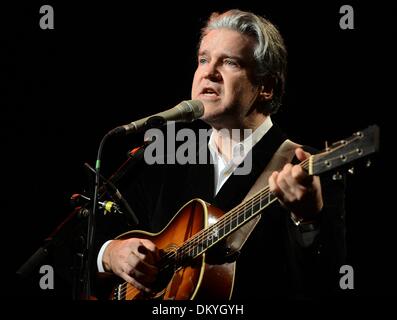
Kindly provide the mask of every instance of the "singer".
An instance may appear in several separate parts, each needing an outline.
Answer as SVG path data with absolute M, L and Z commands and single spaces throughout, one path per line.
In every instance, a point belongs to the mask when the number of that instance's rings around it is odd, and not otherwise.
M 287 53 L 283 39 L 278 30 L 269 20 L 249 12 L 231 10 L 221 14 L 213 13 L 202 30 L 197 56 L 197 67 L 192 81 L 191 98 L 202 102 L 205 109 L 201 119 L 212 127 L 211 137 L 197 151 L 198 159 L 203 150 L 208 151 L 208 161 L 184 164 L 149 165 L 142 160 L 131 176 L 126 175 L 120 185 L 126 198 L 139 217 L 140 225 L 136 229 L 157 233 L 155 237 L 140 233 L 118 237 L 122 233 L 132 230 L 130 226 L 121 224 L 109 231 L 109 224 L 98 225 L 97 262 L 94 268 L 100 273 L 109 271 L 118 277 L 122 285 L 115 288 L 116 299 L 196 299 L 262 299 L 272 297 L 305 298 L 339 293 L 339 269 L 345 260 L 344 189 L 344 178 L 335 181 L 327 176 L 310 176 L 299 164 L 316 151 L 287 141 L 287 137 L 271 117 L 281 106 L 286 81 Z M 191 202 L 179 211 L 189 201 L 199 198 L 212 205 L 208 209 L 216 207 L 224 212 L 233 211 L 250 193 L 258 180 L 260 188 L 269 185 L 269 200 L 272 195 L 277 198 L 273 205 L 265 208 L 259 219 L 253 219 L 211 247 L 189 267 L 185 268 L 191 261 L 183 260 L 173 236 L 186 235 L 186 241 L 194 235 L 189 228 L 181 230 L 179 224 L 186 216 L 187 225 L 194 229 L 194 223 L 190 224 L 191 212 L 202 209 L 205 203 L 201 201 Z M 252 159 L 252 167 L 248 175 L 234 175 L 238 167 L 243 166 L 248 154 Z M 215 227 L 204 244 L 215 242 L 229 231 Z M 164 260 L 168 257 L 182 269 L 172 269 L 173 277 L 165 274 Z M 251 130 L 250 140 L 234 138 L 230 133 L 235 130 Z M 201 248 L 192 245 L 187 252 L 192 258 Z M 170 234 L 167 247 L 154 239 L 164 239 Z M 200 295 L 204 286 L 213 285 L 206 294 Z M 100 292 L 101 285 L 98 281 L 95 288 Z M 213 276 L 210 269 L 220 271 Z M 189 281 L 184 282 L 185 275 L 190 275 Z M 208 292 L 214 293 L 216 297 L 210 297 Z

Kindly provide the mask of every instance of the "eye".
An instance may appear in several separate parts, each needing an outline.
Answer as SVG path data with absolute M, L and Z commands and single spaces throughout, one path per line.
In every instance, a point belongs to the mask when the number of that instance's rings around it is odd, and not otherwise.
M 207 63 L 207 58 L 205 57 L 199 57 L 198 60 L 199 65 L 200 64 L 204 64 Z
M 224 64 L 230 66 L 234 67 L 238 67 L 238 63 L 234 60 L 230 59 L 224 59 Z

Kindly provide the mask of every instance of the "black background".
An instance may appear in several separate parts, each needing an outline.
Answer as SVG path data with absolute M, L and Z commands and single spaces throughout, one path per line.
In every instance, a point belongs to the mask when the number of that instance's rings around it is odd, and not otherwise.
M 50 1 L 2 6 L 2 52 L 1 67 L 4 92 L 1 96 L 2 186 L 2 267 L 7 279 L 13 279 L 16 270 L 42 244 L 44 239 L 71 211 L 69 200 L 71 194 L 87 190 L 88 180 L 83 167 L 84 161 L 93 165 L 100 139 L 109 130 L 119 125 L 165 110 L 190 97 L 191 82 L 196 63 L 195 52 L 200 29 L 210 12 L 238 8 L 267 16 L 282 31 L 289 53 L 289 68 L 284 106 L 273 118 L 295 141 L 322 148 L 325 140 L 330 142 L 350 136 L 354 132 L 375 123 L 381 127 L 381 150 L 374 160 L 374 166 L 349 177 L 347 195 L 347 222 L 348 262 L 355 270 L 355 289 L 348 295 L 360 298 L 371 296 L 381 299 L 392 295 L 395 285 L 394 245 L 395 223 L 394 171 L 390 152 L 394 136 L 392 110 L 395 106 L 395 53 L 396 28 L 393 22 L 393 9 L 384 1 L 348 2 L 334 1 L 325 3 L 301 1 L 293 4 L 288 1 L 202 1 L 195 3 L 163 1 L 158 3 L 150 1 L 127 5 L 123 2 L 85 3 L 71 1 L 60 3 Z M 106 146 L 103 161 L 103 173 L 108 176 L 124 161 L 126 152 L 141 143 L 141 136 L 114 140 Z M 342 30 L 339 26 L 339 8 L 344 4 L 351 4 L 354 10 L 354 30 Z M 40 7 L 45 4 L 53 5 L 55 30 L 43 30 L 39 28 Z M 28 295 L 42 295 L 39 289 L 27 290 Z M 55 290 L 44 296 L 58 296 Z

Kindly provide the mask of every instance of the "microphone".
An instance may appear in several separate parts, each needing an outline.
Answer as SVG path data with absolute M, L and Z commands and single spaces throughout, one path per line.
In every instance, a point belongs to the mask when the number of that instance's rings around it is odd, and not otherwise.
M 142 119 L 132 122 L 129 124 L 117 127 L 111 130 L 107 135 L 125 135 L 131 133 L 137 132 L 145 128 L 149 120 L 154 117 L 159 117 L 165 121 L 187 122 L 191 122 L 201 117 L 204 113 L 204 107 L 202 102 L 198 100 L 185 100 L 180 103 L 174 107 L 170 109 Z

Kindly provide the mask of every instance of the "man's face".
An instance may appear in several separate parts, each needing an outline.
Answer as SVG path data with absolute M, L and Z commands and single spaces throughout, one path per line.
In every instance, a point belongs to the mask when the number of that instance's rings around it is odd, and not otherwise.
M 198 65 L 194 77 L 192 87 L 192 99 L 197 99 L 203 102 L 205 109 L 204 115 L 202 119 L 216 128 L 235 124 L 237 119 L 240 123 L 247 117 L 252 106 L 258 97 L 259 87 L 254 81 L 253 72 L 254 68 L 253 51 L 255 43 L 251 37 L 243 35 L 235 31 L 223 28 L 210 31 L 207 35 L 203 37 L 198 54 Z

